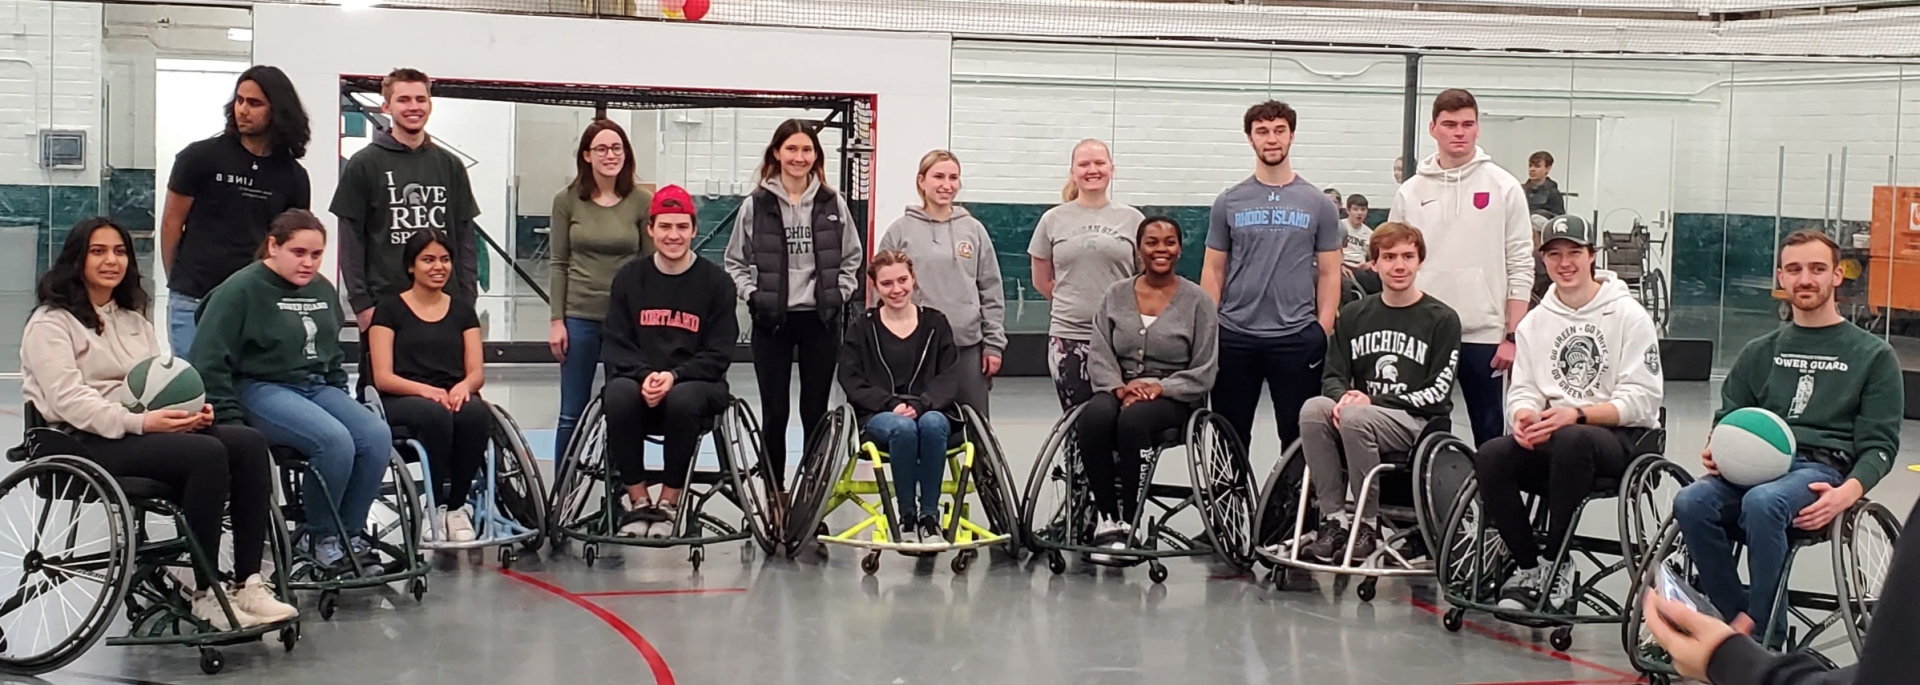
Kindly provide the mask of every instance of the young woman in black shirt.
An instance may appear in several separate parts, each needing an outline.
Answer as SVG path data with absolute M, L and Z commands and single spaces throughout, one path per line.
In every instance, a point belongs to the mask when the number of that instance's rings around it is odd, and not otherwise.
M 452 542 L 467 542 L 476 539 L 468 500 L 475 478 L 484 463 L 492 411 L 477 394 L 484 382 L 481 334 L 476 309 L 444 291 L 453 271 L 451 253 L 442 234 L 427 228 L 412 235 L 402 249 L 412 282 L 411 288 L 378 304 L 368 334 L 374 387 L 379 391 L 389 424 L 408 428 L 425 449 L 432 476 L 436 508 L 428 535 Z

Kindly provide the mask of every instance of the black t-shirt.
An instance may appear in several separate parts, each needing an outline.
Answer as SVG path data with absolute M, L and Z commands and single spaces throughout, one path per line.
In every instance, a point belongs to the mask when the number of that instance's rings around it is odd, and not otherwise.
M 479 328 L 479 320 L 473 307 L 453 297 L 446 315 L 439 320 L 430 322 L 422 320 L 400 296 L 393 296 L 376 305 L 372 326 L 384 327 L 393 331 L 393 371 L 398 377 L 442 389 L 450 389 L 466 377 L 464 341 L 464 331 Z
M 193 198 L 169 277 L 168 289 L 195 298 L 204 298 L 206 293 L 252 261 L 268 231 L 271 220 L 289 208 L 310 208 L 310 183 L 306 169 L 285 150 L 274 151 L 269 157 L 256 157 L 241 144 L 238 136 L 224 134 L 187 145 L 176 157 L 168 183 L 169 191 Z
M 927 338 L 930 333 L 927 326 L 919 325 L 904 338 L 899 337 L 876 316 L 874 322 L 881 358 L 892 373 L 891 379 L 870 379 L 874 384 L 893 383 L 889 391 L 898 394 L 911 394 L 908 388 L 927 354 Z

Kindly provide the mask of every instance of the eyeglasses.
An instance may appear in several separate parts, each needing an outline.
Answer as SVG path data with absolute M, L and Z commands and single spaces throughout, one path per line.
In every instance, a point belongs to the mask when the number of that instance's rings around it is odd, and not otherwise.
M 623 154 L 625 150 L 624 146 L 616 144 L 614 145 L 601 145 L 590 148 L 590 152 L 596 156 L 606 157 L 612 155 Z

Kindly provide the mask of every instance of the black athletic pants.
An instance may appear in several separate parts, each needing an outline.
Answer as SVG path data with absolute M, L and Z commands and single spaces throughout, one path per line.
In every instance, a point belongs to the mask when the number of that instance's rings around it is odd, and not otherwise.
M 493 417 L 487 404 L 477 396 L 472 396 L 456 414 L 440 404 L 424 397 L 382 394 L 381 399 L 390 426 L 406 428 L 425 450 L 434 479 L 434 497 L 437 504 L 452 510 L 465 506 L 476 478 L 483 467 Z
M 1251 446 L 1253 428 L 1262 384 L 1266 385 L 1274 410 L 1282 450 L 1299 438 L 1301 406 L 1309 399 L 1319 395 L 1327 345 L 1325 332 L 1316 321 L 1292 335 L 1276 338 L 1261 338 L 1240 334 L 1224 328 L 1219 331 L 1218 372 L 1211 395 L 1212 409 L 1228 421 L 1244 445 Z
M 108 439 L 82 432 L 77 437 L 90 453 L 90 459 L 116 477 L 136 477 L 161 482 L 179 493 L 178 506 L 191 532 L 216 567 L 223 533 L 223 517 L 230 514 L 234 533 L 234 561 L 232 571 L 238 582 L 260 572 L 270 517 L 269 508 L 273 490 L 271 465 L 266 439 L 255 429 L 241 425 L 215 425 L 201 432 L 125 436 L 120 439 Z M 196 573 L 198 590 L 211 588 L 214 580 Z
M 684 486 L 696 453 L 702 426 L 725 410 L 731 400 L 726 385 L 717 382 L 687 381 L 676 382 L 656 406 L 647 406 L 641 394 L 640 383 L 632 378 L 617 377 L 608 379 L 601 394 L 607 429 L 606 448 L 609 461 L 616 469 L 623 484 L 631 486 L 644 482 L 644 448 L 646 435 L 663 436 L 664 467 L 661 484 L 676 488 Z
M 1556 547 L 1546 551 L 1550 558 L 1572 530 L 1574 512 L 1591 493 L 1598 478 L 1616 478 L 1624 474 L 1632 455 L 1630 447 L 1645 429 L 1572 425 L 1557 429 L 1544 443 L 1531 450 L 1521 447 L 1512 436 L 1499 436 L 1482 445 L 1474 459 L 1482 503 L 1515 561 L 1522 568 L 1535 568 L 1542 551 L 1522 500 L 1522 491 L 1545 494 L 1548 515 L 1548 544 Z
M 788 311 L 783 324 L 776 325 L 754 322 L 751 345 L 755 374 L 761 396 L 762 441 L 765 454 L 777 482 L 784 483 L 786 463 L 786 428 L 789 422 L 791 377 L 796 355 L 800 373 L 800 418 L 803 434 L 802 450 L 815 439 L 821 421 L 827 412 L 842 335 L 837 322 L 829 325 L 814 311 Z
M 1156 400 L 1137 402 L 1122 409 L 1120 399 L 1111 392 L 1100 392 L 1087 402 L 1075 425 L 1083 467 L 1097 508 L 1105 517 L 1130 523 L 1134 522 L 1141 489 L 1146 478 L 1147 456 L 1155 448 L 1161 435 L 1185 422 L 1192 412 L 1192 405 L 1163 397 Z

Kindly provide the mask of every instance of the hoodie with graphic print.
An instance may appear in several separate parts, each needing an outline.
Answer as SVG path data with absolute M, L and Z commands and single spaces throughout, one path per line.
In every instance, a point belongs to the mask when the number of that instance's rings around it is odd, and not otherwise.
M 1613 272 L 1598 269 L 1595 274 L 1600 290 L 1588 304 L 1574 310 L 1560 300 L 1557 286 L 1549 289 L 1541 304 L 1525 317 L 1516 331 L 1516 351 L 1506 409 L 1509 426 L 1518 410 L 1529 409 L 1537 412 L 1553 406 L 1578 407 L 1608 402 L 1618 409 L 1620 427 L 1658 428 L 1663 394 L 1658 332 L 1649 314 Z
M 1417 278 L 1417 288 L 1449 305 L 1461 318 L 1463 343 L 1499 344 L 1506 333 L 1506 304 L 1508 300 L 1530 301 L 1534 275 L 1533 246 L 1526 191 L 1515 177 L 1494 163 L 1490 155 L 1476 147 L 1474 158 L 1457 169 L 1441 169 L 1437 155 L 1428 156 L 1418 164 L 1418 173 L 1400 186 L 1392 203 L 1388 221 L 1404 223 L 1422 231 L 1429 251 Z
M 934 220 L 918 205 L 908 207 L 903 217 L 891 224 L 875 250 L 900 249 L 913 260 L 916 285 L 915 302 L 939 310 L 950 322 L 955 344 L 961 348 L 985 343 L 988 356 L 1001 356 L 1007 344 L 1004 322 L 1005 300 L 997 254 L 985 227 L 964 208 L 954 205 L 951 216 L 945 221 Z
M 329 209 L 339 220 L 339 265 L 348 300 L 354 312 L 361 312 L 413 285 L 403 257 L 405 242 L 420 230 L 433 229 L 451 242 L 449 248 L 456 272 L 446 291 L 471 306 L 479 295 L 478 278 L 479 230 L 475 220 L 480 214 L 464 161 L 429 137 L 419 148 L 410 148 L 385 131 L 375 131 L 369 144 L 353 155 L 343 168 Z
M 1870 489 L 1891 470 L 1898 449 L 1905 400 L 1900 369 L 1893 348 L 1884 340 L 1847 321 L 1814 329 L 1789 323 L 1746 344 L 1723 382 L 1721 406 L 1715 416 L 1716 423 L 1735 408 L 1760 407 L 1777 414 L 1790 426 L 1803 456 L 1832 467 Z

